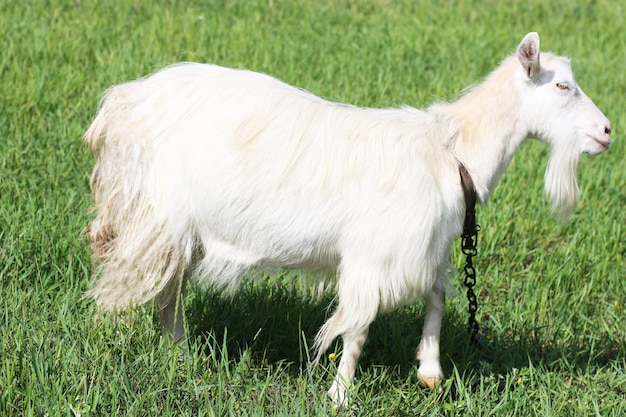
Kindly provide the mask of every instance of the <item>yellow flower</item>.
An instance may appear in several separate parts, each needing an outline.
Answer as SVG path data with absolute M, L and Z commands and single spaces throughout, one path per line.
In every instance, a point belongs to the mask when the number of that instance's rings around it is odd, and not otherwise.
M 523 383 L 523 379 L 520 377 L 517 379 L 517 383 L 518 385 Z
M 336 358 L 336 354 L 334 353 L 330 353 L 328 356 L 329 360 L 334 360 Z

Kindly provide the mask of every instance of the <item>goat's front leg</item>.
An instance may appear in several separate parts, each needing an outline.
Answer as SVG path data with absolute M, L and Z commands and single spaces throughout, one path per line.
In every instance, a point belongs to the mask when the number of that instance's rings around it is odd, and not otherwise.
M 334 401 L 336 407 L 345 407 L 348 403 L 347 390 L 352 386 L 352 382 L 355 374 L 357 363 L 368 335 L 368 326 L 364 329 L 350 331 L 342 334 L 343 347 L 343 351 L 338 368 L 338 372 L 332 385 L 328 392 L 329 397 Z
M 418 371 L 418 377 L 420 385 L 433 389 L 441 383 L 443 379 L 443 372 L 439 361 L 440 337 L 441 325 L 445 307 L 445 294 L 444 287 L 438 279 L 429 293 L 425 296 L 425 304 L 426 312 L 422 336 L 421 340 L 416 353 L 416 358 L 421 362 Z

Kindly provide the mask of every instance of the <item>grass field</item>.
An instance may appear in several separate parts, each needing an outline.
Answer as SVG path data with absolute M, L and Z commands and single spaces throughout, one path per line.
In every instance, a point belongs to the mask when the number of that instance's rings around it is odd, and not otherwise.
M 207 416 L 316 415 L 411 416 L 415 415 L 476 416 L 617 416 L 626 415 L 626 209 L 626 164 L 622 131 L 626 130 L 625 6 L 616 1 L 535 0 L 499 2 L 401 0 L 341 1 L 84 1 L 80 0 L 8 2 L 0 1 L 0 381 L 0 415 L 5 416 Z M 521 148 L 488 205 L 478 210 L 482 228 L 478 259 L 482 337 L 477 347 L 468 347 L 465 327 L 467 303 L 462 295 L 448 301 L 442 337 L 442 362 L 447 378 L 439 394 L 418 388 L 414 352 L 422 327 L 423 309 L 420 303 L 381 317 L 373 326 L 358 371 L 352 408 L 335 412 L 325 393 L 333 377 L 336 359 L 309 370 L 307 347 L 326 315 L 331 298 L 302 302 L 307 287 L 287 274 L 246 285 L 232 302 L 202 289 L 192 288 L 186 305 L 191 351 L 163 349 L 154 307 L 148 305 L 118 319 L 106 316 L 96 325 L 94 303 L 82 295 L 89 286 L 91 267 L 88 243 L 82 231 L 90 219 L 89 175 L 94 161 L 80 139 L 95 112 L 100 95 L 110 85 L 142 76 L 170 63 L 181 61 L 211 62 L 265 72 L 332 100 L 374 107 L 408 105 L 424 107 L 436 100 L 453 100 L 465 86 L 478 82 L 531 31 L 540 32 L 543 49 L 570 56 L 580 84 L 612 121 L 615 141 L 609 152 L 596 158 L 582 157 L 579 169 L 581 200 L 575 215 L 564 225 L 554 218 L 542 192 L 547 149 L 533 140 Z M 454 263 L 460 267 L 462 258 L 455 252 Z

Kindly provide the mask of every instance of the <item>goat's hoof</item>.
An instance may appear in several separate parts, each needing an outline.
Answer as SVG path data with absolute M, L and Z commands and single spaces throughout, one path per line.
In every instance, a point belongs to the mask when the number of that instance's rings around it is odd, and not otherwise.
M 443 391 L 442 390 L 443 377 L 425 377 L 418 374 L 418 379 L 419 385 L 423 388 L 427 388 L 439 392 Z
M 330 388 L 327 393 L 328 397 L 333 401 L 334 405 L 334 409 L 335 411 L 339 410 L 348 406 L 348 397 L 345 388 L 340 386 L 335 381 Z

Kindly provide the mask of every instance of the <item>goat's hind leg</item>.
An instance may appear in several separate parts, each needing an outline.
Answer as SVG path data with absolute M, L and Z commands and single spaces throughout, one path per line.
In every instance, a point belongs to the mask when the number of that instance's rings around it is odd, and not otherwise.
M 328 396 L 332 399 L 337 407 L 345 407 L 348 403 L 347 391 L 352 385 L 358 361 L 368 334 L 368 326 L 364 329 L 346 332 L 342 336 L 343 346 L 343 350 L 336 377 L 328 392 Z
M 357 264 L 349 264 L 344 259 L 345 264 L 342 268 L 341 275 L 339 279 L 338 304 L 336 311 L 322 327 L 316 339 L 317 360 L 328 349 L 336 337 L 341 336 L 343 343 L 343 351 L 335 379 L 328 392 L 329 397 L 334 401 L 336 407 L 345 407 L 348 403 L 348 391 L 352 385 L 359 358 L 368 335 L 368 330 L 370 325 L 376 317 L 379 307 L 379 292 L 377 286 L 381 274 L 377 270 Z
M 186 347 L 184 320 L 184 299 L 186 291 L 186 276 L 182 273 L 178 273 L 178 278 L 171 281 L 172 282 L 161 295 L 159 302 L 161 306 L 160 311 L 160 319 L 162 334 L 168 347 L 175 344 Z
M 440 353 L 440 337 L 441 325 L 445 307 L 445 293 L 443 285 L 438 279 L 429 293 L 425 296 L 425 304 L 426 312 L 422 336 L 421 340 L 416 353 L 416 358 L 421 362 L 418 371 L 418 376 L 420 385 L 432 389 L 440 385 L 443 380 L 443 372 L 439 361 Z

